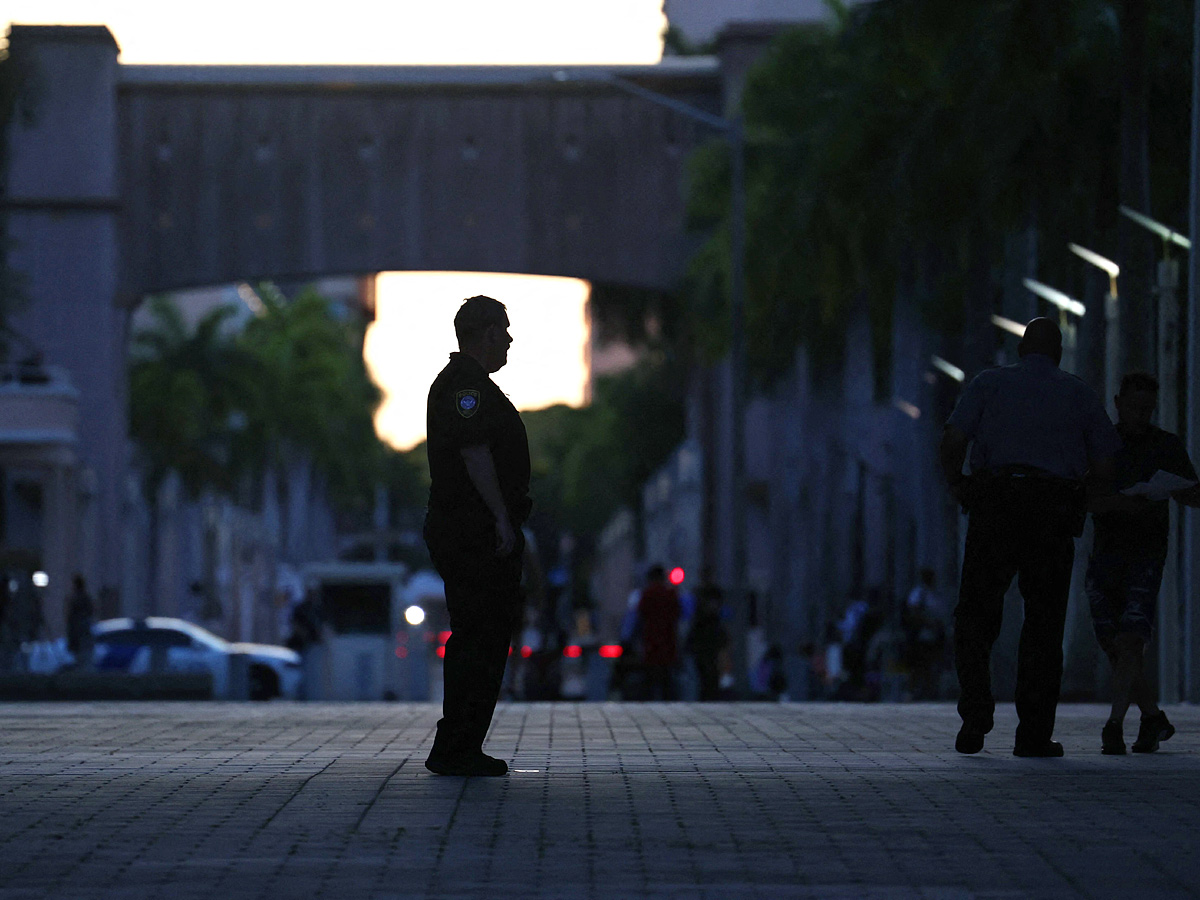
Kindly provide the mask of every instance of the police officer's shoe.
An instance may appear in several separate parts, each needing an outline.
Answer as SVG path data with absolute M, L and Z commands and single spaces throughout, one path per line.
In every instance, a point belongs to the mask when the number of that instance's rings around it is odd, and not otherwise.
M 464 777 L 494 777 L 507 775 L 508 767 L 506 762 L 478 751 L 471 754 L 448 758 L 430 756 L 425 762 L 425 768 L 438 775 Z
M 960 729 L 956 738 L 955 747 L 957 752 L 965 754 L 972 754 L 980 752 L 983 748 L 986 732 L 971 724 L 964 723 Z
M 1051 740 L 1036 744 L 1017 744 L 1013 751 L 1013 756 L 1036 758 L 1058 758 L 1064 756 L 1064 750 L 1061 743 Z
M 1127 751 L 1123 736 L 1122 723 L 1109 718 L 1103 727 L 1101 736 L 1102 740 L 1102 755 L 1126 755 Z
M 1165 713 L 1161 710 L 1154 716 L 1141 718 L 1138 737 L 1132 746 L 1133 753 L 1149 753 L 1158 750 L 1161 742 L 1167 740 L 1174 735 L 1176 729 L 1168 720 Z

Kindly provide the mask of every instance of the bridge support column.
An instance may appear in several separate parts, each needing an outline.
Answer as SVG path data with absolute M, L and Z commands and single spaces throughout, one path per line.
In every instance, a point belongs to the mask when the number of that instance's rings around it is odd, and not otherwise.
M 81 538 L 74 559 L 63 561 L 64 571 L 82 571 L 94 592 L 122 588 L 122 486 L 126 465 L 127 430 L 125 352 L 127 313 L 117 303 L 118 249 L 118 46 L 104 26 L 12 26 L 10 33 L 10 54 L 20 80 L 17 111 L 8 130 L 9 157 L 4 205 L 8 238 L 8 263 L 19 287 L 19 302 L 5 309 L 7 323 L 26 340 L 8 342 L 14 356 L 39 352 L 45 363 L 66 369 L 79 392 L 79 458 L 95 475 L 95 516 Z

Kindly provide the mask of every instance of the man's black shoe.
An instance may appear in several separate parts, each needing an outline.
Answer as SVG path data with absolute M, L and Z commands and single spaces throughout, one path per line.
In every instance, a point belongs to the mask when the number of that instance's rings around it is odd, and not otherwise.
M 1101 736 L 1102 740 L 1102 755 L 1126 755 L 1127 751 L 1123 736 L 1122 723 L 1109 719 L 1103 727 Z
M 490 756 L 480 752 L 464 756 L 448 759 L 431 757 L 425 761 L 425 768 L 438 775 L 464 777 L 494 777 L 507 775 L 508 769 L 507 762 Z
M 1158 751 L 1161 741 L 1167 740 L 1174 735 L 1176 729 L 1168 720 L 1165 713 L 1161 710 L 1154 716 L 1141 718 L 1138 737 L 1132 746 L 1133 753 L 1148 753 Z
M 980 752 L 984 747 L 985 732 L 974 726 L 964 723 L 958 733 L 955 744 L 956 751 L 965 754 L 972 754 Z
M 1035 758 L 1056 758 L 1063 757 L 1064 751 L 1062 744 L 1051 739 L 1043 743 L 1031 745 L 1015 745 L 1013 752 L 1013 756 Z

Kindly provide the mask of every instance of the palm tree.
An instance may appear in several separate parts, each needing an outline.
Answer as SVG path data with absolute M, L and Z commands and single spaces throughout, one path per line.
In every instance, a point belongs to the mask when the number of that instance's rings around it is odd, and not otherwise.
M 209 491 L 228 494 L 234 489 L 236 472 L 234 448 L 251 362 L 235 343 L 225 326 L 235 309 L 225 305 L 209 312 L 191 329 L 178 308 L 166 297 L 152 297 L 149 302 L 154 324 L 133 335 L 129 376 L 130 432 L 143 475 L 143 488 L 150 518 L 148 532 L 148 582 L 156 594 L 159 589 L 159 498 L 161 486 L 172 473 L 177 474 L 192 501 Z M 205 578 L 212 604 L 211 576 Z
M 233 446 L 239 429 L 239 412 L 244 409 L 253 362 L 224 329 L 235 309 L 223 305 L 209 312 L 191 329 L 178 308 L 166 297 L 154 297 L 149 300 L 154 325 L 133 335 L 129 379 L 130 433 L 136 443 L 144 474 L 144 488 L 152 506 L 159 487 L 170 472 L 178 473 L 190 497 L 197 498 L 206 488 L 228 493 L 234 488 Z
M 260 285 L 263 313 L 249 323 L 237 342 L 240 349 L 256 362 L 247 409 L 247 427 L 239 442 L 240 455 L 252 461 L 265 495 L 275 491 L 283 508 L 304 509 L 316 478 L 324 484 L 335 507 L 362 507 L 369 502 L 375 482 L 381 477 L 384 448 L 374 432 L 373 414 L 381 395 L 367 373 L 361 355 L 361 333 L 357 326 L 335 319 L 328 301 L 310 288 L 288 302 L 272 285 Z M 293 539 L 285 516 L 284 547 Z M 301 491 L 299 496 L 289 497 L 289 491 Z

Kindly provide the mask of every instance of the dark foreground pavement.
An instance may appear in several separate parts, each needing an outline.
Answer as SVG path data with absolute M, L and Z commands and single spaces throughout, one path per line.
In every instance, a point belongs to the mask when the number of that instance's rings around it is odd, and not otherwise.
M 507 779 L 465 779 L 432 777 L 422 765 L 438 711 L 430 705 L 148 704 L 0 704 L 0 900 L 20 898 L 370 897 L 1043 898 L 1200 897 L 1200 707 L 1169 710 L 1181 732 L 1156 755 L 1119 757 L 1099 756 L 1100 706 L 1062 708 L 1057 732 L 1068 752 L 1062 761 L 1012 758 L 1013 710 L 1002 709 L 985 753 L 965 758 L 951 749 L 958 721 L 950 705 L 507 705 L 499 709 L 488 749 L 511 760 L 515 770 Z

